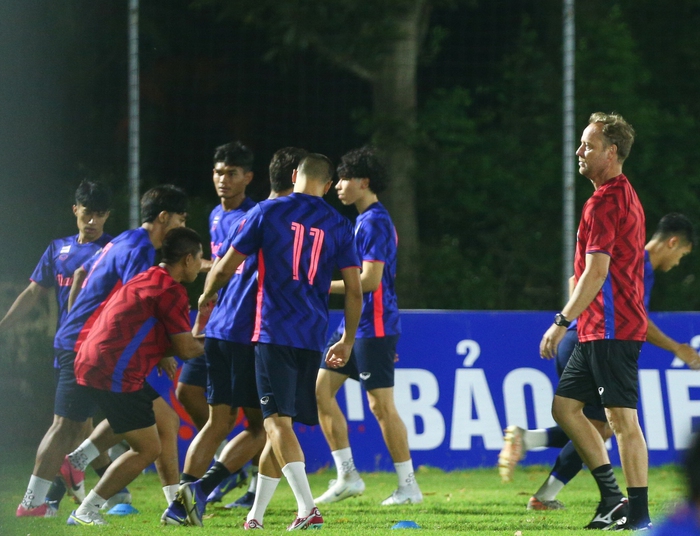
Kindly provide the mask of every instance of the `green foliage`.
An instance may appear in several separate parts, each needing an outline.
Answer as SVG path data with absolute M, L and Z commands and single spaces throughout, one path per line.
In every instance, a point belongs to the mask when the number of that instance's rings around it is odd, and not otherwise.
M 524 16 L 512 52 L 503 57 L 497 82 L 469 91 L 460 86 L 435 91 L 427 100 L 420 113 L 421 142 L 418 174 L 419 218 L 423 257 L 422 276 L 428 287 L 425 306 L 442 308 L 555 309 L 561 302 L 561 113 L 560 34 L 548 33 L 545 23 Z M 636 189 L 645 208 L 649 237 L 662 215 L 676 210 L 693 218 L 700 210 L 700 176 L 691 156 L 698 141 L 697 120 L 691 103 L 670 99 L 653 87 L 659 84 L 657 72 L 668 71 L 662 62 L 646 61 L 659 55 L 658 48 L 645 43 L 651 22 L 643 17 L 632 17 L 636 2 L 607 4 L 589 2 L 577 4 L 576 108 L 578 129 L 583 130 L 592 111 L 618 111 L 634 125 L 638 136 L 624 170 Z M 700 306 L 700 283 L 694 275 L 700 268 L 698 256 L 693 254 L 668 276 L 659 276 L 651 308 L 665 310 L 694 309 Z M 593 191 L 588 180 L 578 175 L 576 185 L 577 213 Z M 697 37 L 681 31 L 686 43 Z M 657 27 L 652 33 L 664 35 Z
M 415 4 L 417 0 L 374 0 L 370 2 L 347 0 L 298 0 L 281 2 L 274 0 L 198 0 L 197 5 L 214 5 L 220 7 L 222 19 L 231 18 L 265 31 L 271 42 L 269 57 L 288 55 L 291 50 L 314 49 L 337 65 L 346 66 L 355 65 L 355 71 L 364 73 L 364 77 L 369 77 L 400 33 L 395 18 Z

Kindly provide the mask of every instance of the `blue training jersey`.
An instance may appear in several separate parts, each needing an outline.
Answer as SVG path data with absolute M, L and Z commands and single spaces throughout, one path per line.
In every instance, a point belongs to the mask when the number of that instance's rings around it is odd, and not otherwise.
M 103 234 L 95 241 L 82 244 L 78 242 L 78 234 L 53 240 L 45 251 L 30 278 L 35 283 L 44 288 L 54 288 L 58 307 L 57 329 L 64 321 L 67 311 L 68 300 L 74 272 L 113 238 L 109 235 Z
M 156 252 L 146 229 L 140 227 L 122 233 L 102 248 L 102 252 L 88 261 L 84 266 L 88 273 L 81 290 L 71 310 L 57 332 L 54 342 L 54 348 L 77 352 L 81 344 L 110 296 L 133 277 L 153 266 Z
M 380 262 L 384 263 L 382 278 L 379 286 L 374 292 L 367 292 L 363 294 L 363 309 L 357 333 L 358 338 L 382 337 L 401 334 L 401 326 L 395 286 L 397 264 L 397 251 L 398 239 L 395 228 L 388 212 L 382 204 L 378 202 L 373 204 L 357 217 L 355 225 L 355 243 L 362 262 Z M 342 332 L 344 328 L 344 318 L 337 330 Z
M 255 314 L 257 260 L 254 255 L 246 258 L 226 285 L 219 290 L 217 302 L 205 327 L 206 337 L 244 344 L 251 344 Z M 251 199 L 246 198 L 238 208 L 230 211 L 223 211 L 220 205 L 212 211 L 210 219 L 210 230 L 212 245 L 212 254 L 222 258 L 230 247 L 231 241 L 241 223 L 245 221 L 246 213 L 256 205 Z
M 298 193 L 294 193 L 286 197 L 261 202 L 246 215 L 246 220 L 232 241 L 232 247 L 244 255 L 258 254 L 258 283 L 253 341 L 319 351 L 323 351 L 328 323 L 328 298 L 333 270 L 361 266 L 355 246 L 352 225 L 320 197 Z

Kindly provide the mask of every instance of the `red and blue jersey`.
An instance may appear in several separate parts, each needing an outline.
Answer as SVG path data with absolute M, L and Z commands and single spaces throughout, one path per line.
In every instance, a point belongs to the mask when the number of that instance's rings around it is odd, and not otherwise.
M 154 265 L 156 251 L 145 228 L 137 228 L 122 233 L 103 247 L 101 252 L 89 260 L 84 266 L 88 273 L 76 300 L 56 334 L 54 348 L 77 352 L 100 313 L 107 299 L 123 285 L 135 276 Z
M 58 314 L 57 329 L 63 322 L 67 313 L 67 305 L 74 272 L 113 238 L 105 233 L 95 241 L 82 244 L 78 242 L 79 235 L 72 236 L 53 240 L 44 253 L 30 278 L 35 283 L 44 288 L 54 288 L 58 307 Z
M 257 270 L 257 258 L 253 255 L 246 258 L 225 286 L 219 290 L 217 302 L 206 325 L 205 332 L 207 337 L 243 344 L 251 344 L 254 324 L 257 286 L 256 276 Z M 246 214 L 256 204 L 247 197 L 238 208 L 230 211 L 222 211 L 220 206 L 212 212 L 211 225 L 210 229 L 212 240 L 212 254 L 215 254 L 214 244 L 217 243 L 216 252 L 217 257 L 223 257 L 230 247 L 231 241 L 237 230 L 245 220 Z M 227 234 L 220 238 L 224 227 Z M 217 222 L 215 230 L 213 222 Z
M 362 262 L 380 262 L 384 263 L 382 278 L 379 286 L 375 291 L 363 293 L 363 309 L 357 333 L 357 338 L 366 338 L 381 337 L 401 334 L 401 328 L 399 311 L 395 289 L 395 282 L 397 266 L 397 249 L 398 239 L 395 228 L 388 212 L 382 204 L 378 202 L 371 205 L 357 217 L 355 225 L 355 241 L 358 253 Z M 337 330 L 341 331 L 344 327 L 344 318 Z
M 232 240 L 232 248 L 247 256 L 258 254 L 258 281 L 253 342 L 261 342 L 317 351 L 323 351 L 328 323 L 328 298 L 333 270 L 361 266 L 354 242 L 352 224 L 331 207 L 320 197 L 297 193 L 285 197 L 263 201 L 246 214 L 246 220 Z
M 165 268 L 155 266 L 137 275 L 122 287 L 107 301 L 101 314 L 78 351 L 75 361 L 75 375 L 78 384 L 112 392 L 133 392 L 141 389 L 148 375 L 163 357 L 171 345 L 169 336 L 191 331 L 188 296 L 183 285 L 173 279 Z
M 577 236 L 577 245 L 575 257 L 575 279 L 579 280 L 585 269 L 585 258 L 587 254 L 601 253 L 610 256 L 609 271 L 602 288 L 584 312 L 579 316 L 578 335 L 580 342 L 605 339 L 645 341 L 647 329 L 647 314 L 645 309 L 644 268 L 645 217 L 643 209 L 635 191 L 625 176 L 621 174 L 605 183 L 595 191 L 584 206 Z

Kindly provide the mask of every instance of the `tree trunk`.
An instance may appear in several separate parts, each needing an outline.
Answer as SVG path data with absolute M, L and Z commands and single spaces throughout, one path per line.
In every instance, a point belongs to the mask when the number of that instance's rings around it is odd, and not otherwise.
M 417 87 L 416 78 L 419 52 L 424 38 L 429 16 L 429 9 L 426 0 L 416 0 L 411 9 L 406 12 L 398 23 L 401 34 L 372 81 L 374 114 L 378 130 L 376 134 L 377 142 L 384 151 L 389 175 L 391 180 L 389 189 L 383 198 L 395 224 L 399 236 L 397 290 L 399 294 L 399 302 L 402 308 L 421 306 L 420 267 L 415 180 L 417 180 L 415 169 L 414 143 L 416 128 Z

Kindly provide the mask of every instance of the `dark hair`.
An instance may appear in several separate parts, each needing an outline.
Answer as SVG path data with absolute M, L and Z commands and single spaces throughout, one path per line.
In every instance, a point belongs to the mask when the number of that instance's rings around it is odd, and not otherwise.
M 154 221 L 160 212 L 164 211 L 174 213 L 183 214 L 187 212 L 188 202 L 186 194 L 182 189 L 173 185 L 168 184 L 154 187 L 146 192 L 141 199 L 141 213 L 142 223 L 150 223 Z
M 245 172 L 251 171 L 254 160 L 254 154 L 250 149 L 239 141 L 235 141 L 220 146 L 215 149 L 213 160 L 214 166 L 221 161 L 227 166 L 237 166 L 243 168 Z
M 298 166 L 298 172 L 304 174 L 306 177 L 319 182 L 325 183 L 331 180 L 333 176 L 333 163 L 327 156 L 317 153 L 309 153 L 301 160 Z
M 175 264 L 190 253 L 194 258 L 202 248 L 202 242 L 200 237 L 197 232 L 189 228 L 183 227 L 178 227 L 168 231 L 163 240 L 161 248 L 161 262 L 171 265 Z
M 376 194 L 385 191 L 389 183 L 389 178 L 385 168 L 377 153 L 377 149 L 371 146 L 367 145 L 357 149 L 350 151 L 343 156 L 337 170 L 338 176 L 345 179 L 354 178 L 368 178 L 370 190 Z
M 295 147 L 285 147 L 275 152 L 271 160 L 269 167 L 269 173 L 272 192 L 279 192 L 293 188 L 292 177 L 292 173 L 298 166 L 301 161 L 308 153 L 306 150 Z
M 111 208 L 111 192 L 108 186 L 101 182 L 84 179 L 79 185 L 75 193 L 75 204 L 84 206 L 88 211 L 101 212 L 108 212 Z
M 696 239 L 694 228 L 690 220 L 682 214 L 678 213 L 670 213 L 662 217 L 653 236 L 659 239 L 666 239 L 676 235 L 684 242 L 691 245 L 695 245 Z
M 616 145 L 618 162 L 623 163 L 629 154 L 635 138 L 635 132 L 633 127 L 620 115 L 614 112 L 609 114 L 602 112 L 594 112 L 589 119 L 589 124 L 598 123 L 602 123 L 602 133 L 605 140 L 608 145 Z

